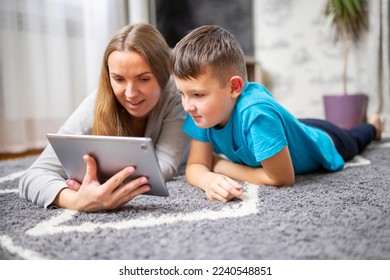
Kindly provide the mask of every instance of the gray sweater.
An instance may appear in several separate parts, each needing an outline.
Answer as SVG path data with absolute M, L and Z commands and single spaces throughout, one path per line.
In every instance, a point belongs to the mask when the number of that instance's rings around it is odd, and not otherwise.
M 168 180 L 178 173 L 185 161 L 189 143 L 189 137 L 183 132 L 182 127 L 185 117 L 185 113 L 181 104 L 181 97 L 177 94 L 173 79 L 171 79 L 164 90 L 165 94 L 163 99 L 152 111 L 149 116 L 145 134 L 145 137 L 150 137 L 155 145 L 157 157 L 164 177 Z M 20 196 L 34 203 L 44 207 L 48 207 L 62 189 L 66 187 L 65 181 L 67 177 L 52 147 L 49 144 L 38 158 L 21 178 L 19 184 Z M 87 97 L 65 122 L 63 126 L 59 129 L 58 133 L 71 134 L 90 134 L 93 124 L 95 103 L 97 92 L 94 92 Z

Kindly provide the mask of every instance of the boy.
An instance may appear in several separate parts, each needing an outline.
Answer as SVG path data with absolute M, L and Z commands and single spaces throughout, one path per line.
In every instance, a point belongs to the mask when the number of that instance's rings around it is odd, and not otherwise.
M 312 119 L 298 120 L 277 102 L 263 85 L 247 81 L 245 57 L 239 44 L 232 34 L 216 25 L 199 27 L 188 34 L 174 48 L 170 62 L 170 68 L 182 98 L 183 107 L 188 114 L 183 129 L 192 138 L 186 169 L 186 177 L 189 183 L 204 190 L 209 200 L 216 201 L 229 201 L 235 198 L 243 199 L 242 186 L 236 181 L 245 181 L 260 185 L 286 186 L 294 184 L 295 175 L 320 170 L 336 171 L 342 169 L 345 162 L 359 153 L 373 140 L 381 138 L 382 126 L 378 114 L 371 118 L 369 123 L 361 124 L 347 132 L 326 121 Z M 227 159 L 220 157 L 222 153 Z

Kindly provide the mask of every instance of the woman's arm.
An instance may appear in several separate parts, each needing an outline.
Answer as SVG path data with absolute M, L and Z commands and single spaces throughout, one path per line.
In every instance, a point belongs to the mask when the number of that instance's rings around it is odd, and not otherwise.
M 80 186 L 76 189 L 68 188 L 65 179 L 67 177 L 52 147 L 49 145 L 23 176 L 21 178 L 19 183 L 20 195 L 28 200 L 45 207 L 52 205 L 65 208 L 82 211 L 94 211 L 114 209 L 121 206 L 140 194 L 151 189 L 145 176 L 137 178 L 125 184 L 121 184 L 123 180 L 134 172 L 134 167 L 129 167 L 119 172 L 102 185 L 96 180 L 96 161 L 91 157 L 86 155 L 85 159 L 87 166 L 86 174 Z M 89 134 L 93 121 L 93 113 L 95 102 L 95 94 L 86 98 L 60 129 L 58 133 L 83 134 Z
M 227 176 L 236 180 L 249 182 L 254 184 L 261 185 L 284 186 L 289 185 L 293 185 L 295 181 L 295 175 L 288 147 L 286 146 L 277 154 L 261 162 L 263 167 L 257 168 L 247 166 L 234 163 L 228 160 L 222 158 L 216 155 L 214 157 L 214 162 L 213 171 Z

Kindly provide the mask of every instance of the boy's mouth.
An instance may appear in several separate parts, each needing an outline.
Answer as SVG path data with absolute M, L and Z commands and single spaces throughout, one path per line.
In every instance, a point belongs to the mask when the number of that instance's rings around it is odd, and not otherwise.
M 202 117 L 199 115 L 191 115 L 191 117 L 192 117 L 194 121 L 198 120 Z
M 191 115 L 191 117 L 194 121 L 195 122 L 199 122 L 202 117 L 198 115 Z

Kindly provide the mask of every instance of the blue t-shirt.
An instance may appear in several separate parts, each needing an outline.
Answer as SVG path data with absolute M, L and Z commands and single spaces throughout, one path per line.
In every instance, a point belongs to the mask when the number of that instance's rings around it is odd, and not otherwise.
M 221 129 L 215 127 L 204 129 L 197 127 L 191 117 L 187 114 L 183 129 L 189 136 L 203 142 L 211 142 L 216 153 L 224 154 L 227 158 L 233 162 L 253 167 L 261 167 L 261 161 L 271 157 L 278 153 L 287 145 L 290 153 L 295 174 L 301 174 L 322 169 L 333 171 L 343 169 L 344 161 L 336 149 L 330 137 L 320 129 L 311 127 L 302 123 L 283 107 L 275 101 L 270 92 L 262 84 L 248 82 L 244 87 L 231 114 L 227 125 Z

